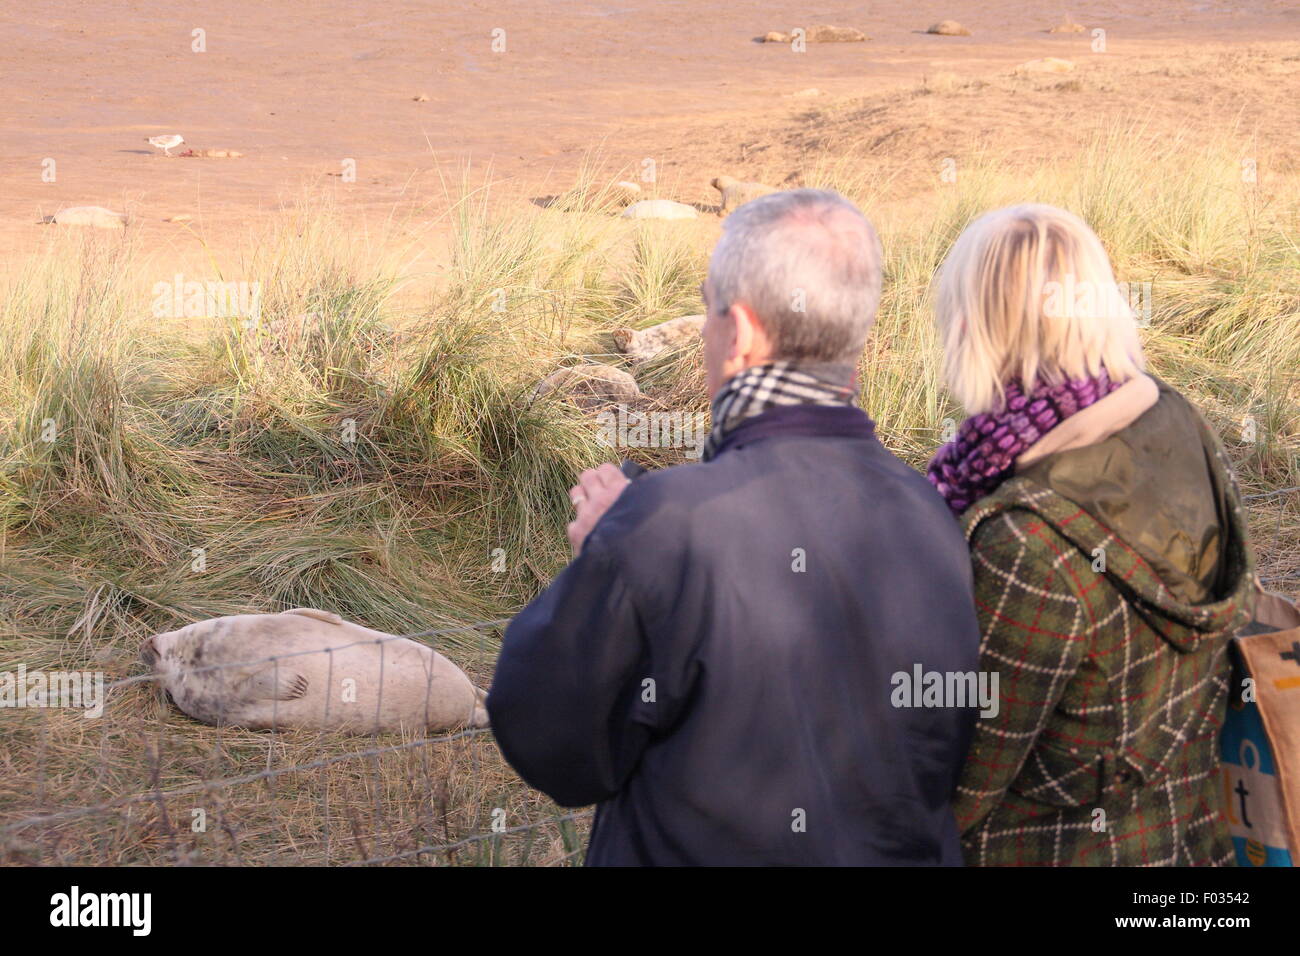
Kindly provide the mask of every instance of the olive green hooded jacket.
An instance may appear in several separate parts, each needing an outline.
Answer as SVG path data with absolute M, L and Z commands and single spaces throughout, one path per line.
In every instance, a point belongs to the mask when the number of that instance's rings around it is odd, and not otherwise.
M 1159 382 L 1159 400 L 1131 424 L 1099 443 L 1050 455 L 1019 473 L 964 514 L 962 524 L 972 551 L 977 607 L 982 629 L 981 669 L 999 673 L 999 713 L 981 719 L 954 799 L 965 859 L 970 865 L 1201 865 L 1229 863 L 1234 855 L 1220 810 L 1218 744 L 1230 679 L 1229 640 L 1247 618 L 1255 573 L 1236 482 L 1221 445 L 1199 413 L 1176 391 Z

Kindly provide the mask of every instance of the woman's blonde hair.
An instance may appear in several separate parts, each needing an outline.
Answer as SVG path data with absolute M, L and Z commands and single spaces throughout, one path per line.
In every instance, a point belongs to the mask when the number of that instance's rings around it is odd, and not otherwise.
M 1014 380 L 1027 392 L 1039 384 L 1053 385 L 1097 375 L 1103 367 L 1112 381 L 1120 384 L 1140 374 L 1145 367 L 1134 314 L 1116 282 L 1109 259 L 1098 237 L 1082 219 L 1070 212 L 1045 204 L 1025 204 L 988 212 L 963 230 L 937 274 L 935 308 L 944 350 L 944 373 L 950 389 L 970 415 L 1000 409 L 1005 397 L 1005 386 Z

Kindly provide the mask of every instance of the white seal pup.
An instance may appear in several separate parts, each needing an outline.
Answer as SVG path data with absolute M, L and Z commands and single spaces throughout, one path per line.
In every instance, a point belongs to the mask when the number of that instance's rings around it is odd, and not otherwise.
M 125 227 L 127 216 L 99 206 L 78 206 L 63 209 L 51 216 L 43 218 L 42 222 L 48 224 L 87 226 L 98 228 L 120 229 Z
M 436 731 L 489 726 L 484 692 L 475 687 L 459 667 L 426 645 L 353 624 L 330 612 L 301 608 L 278 614 L 235 615 L 201 621 L 147 639 L 140 654 L 159 676 L 159 683 L 183 712 L 204 723 L 262 729 L 302 729 L 363 733 L 421 729 Z
M 697 212 L 695 208 L 684 203 L 663 199 L 647 199 L 634 202 L 628 206 L 622 213 L 622 218 L 645 218 L 674 220 L 679 219 L 697 219 Z

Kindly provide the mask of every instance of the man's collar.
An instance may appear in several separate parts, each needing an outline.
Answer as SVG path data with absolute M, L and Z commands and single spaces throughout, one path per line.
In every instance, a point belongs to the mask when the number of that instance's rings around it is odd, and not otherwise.
M 832 437 L 870 439 L 875 438 L 874 421 L 862 410 L 854 406 L 795 405 L 774 407 L 760 414 L 747 419 L 728 431 L 722 439 L 712 455 L 716 457 L 728 450 L 746 445 L 762 439 L 777 437 Z
M 715 395 L 711 403 L 712 427 L 702 449 L 702 458 L 707 461 L 717 452 L 726 434 L 750 418 L 755 417 L 775 407 L 808 405 L 837 407 L 851 404 L 856 398 L 852 365 L 801 364 L 790 360 L 780 360 L 747 368 L 730 379 Z

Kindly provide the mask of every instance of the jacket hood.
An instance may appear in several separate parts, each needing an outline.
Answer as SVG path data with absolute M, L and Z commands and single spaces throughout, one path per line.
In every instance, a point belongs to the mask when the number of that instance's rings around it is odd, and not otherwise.
M 1193 650 L 1204 639 L 1236 628 L 1252 594 L 1254 569 L 1243 512 L 1232 470 L 1222 446 L 1200 414 L 1176 391 L 1159 381 L 1159 397 L 1155 405 L 1122 430 L 1096 444 L 1052 454 L 1031 465 L 971 509 L 962 521 L 969 528 L 999 509 L 1029 509 L 1091 557 L 1092 568 L 1106 576 L 1165 639 L 1182 650 Z

